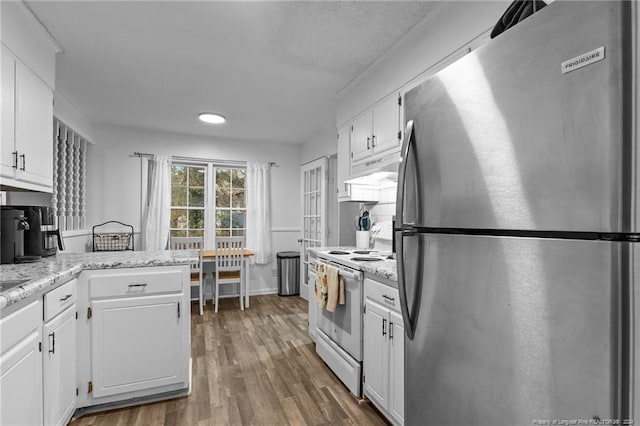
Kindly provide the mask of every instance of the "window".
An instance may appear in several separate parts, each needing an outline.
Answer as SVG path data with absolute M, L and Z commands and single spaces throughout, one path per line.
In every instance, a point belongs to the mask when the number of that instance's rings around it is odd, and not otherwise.
M 245 216 L 246 212 L 245 199 L 245 170 L 239 169 L 228 169 L 216 168 L 216 183 L 215 222 L 216 226 L 215 233 L 216 236 L 243 236 L 245 229 Z
M 179 237 L 204 236 L 205 222 L 205 181 L 206 168 L 201 166 L 176 165 L 172 165 L 171 179 L 172 179 L 171 213 L 170 230 L 171 236 Z
M 208 164 L 187 164 L 173 163 L 172 168 L 172 185 L 170 231 L 171 236 L 181 237 L 194 236 L 204 236 L 206 241 L 213 241 L 215 236 L 244 236 L 246 211 L 245 194 L 245 169 L 219 166 L 212 163 Z

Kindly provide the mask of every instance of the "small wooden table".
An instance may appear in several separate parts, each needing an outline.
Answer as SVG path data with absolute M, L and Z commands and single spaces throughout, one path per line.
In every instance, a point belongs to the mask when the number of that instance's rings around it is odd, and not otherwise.
M 245 248 L 243 254 L 243 260 L 245 271 L 245 276 L 243 280 L 244 284 L 244 289 L 240 289 L 244 291 L 245 303 L 244 301 L 245 308 L 249 308 L 249 293 L 250 285 L 249 262 L 249 258 L 255 255 L 255 253 Z M 203 263 L 215 263 L 216 253 L 216 249 L 205 249 L 203 252 Z

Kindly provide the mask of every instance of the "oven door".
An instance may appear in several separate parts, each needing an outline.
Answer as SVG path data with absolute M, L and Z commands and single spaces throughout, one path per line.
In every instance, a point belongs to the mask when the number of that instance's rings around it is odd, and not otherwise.
M 362 272 L 340 266 L 340 274 L 344 280 L 345 294 L 345 305 L 338 304 L 336 308 L 335 312 L 328 312 L 325 308 L 318 311 L 318 328 L 330 339 L 338 345 L 358 361 L 362 361 Z

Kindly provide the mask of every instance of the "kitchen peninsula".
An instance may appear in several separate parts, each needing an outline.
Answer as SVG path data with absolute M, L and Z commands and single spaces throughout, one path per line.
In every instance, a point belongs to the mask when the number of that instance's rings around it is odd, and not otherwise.
M 32 263 L 0 266 L 1 279 L 5 289 L 0 294 L 0 325 L 1 339 L 0 362 L 7 373 L 0 378 L 1 390 L 21 388 L 21 392 L 2 392 L 3 418 L 17 424 L 66 424 L 72 415 L 186 395 L 190 385 L 190 305 L 189 264 L 198 259 L 196 253 L 188 251 L 160 251 L 156 252 L 114 252 L 62 254 Z

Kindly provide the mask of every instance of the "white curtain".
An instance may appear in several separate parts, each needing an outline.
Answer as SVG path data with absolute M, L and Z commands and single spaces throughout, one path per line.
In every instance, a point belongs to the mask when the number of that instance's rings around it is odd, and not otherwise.
M 167 156 L 158 156 L 154 159 L 150 159 L 148 166 L 149 179 L 150 183 L 148 191 L 148 202 L 144 217 L 144 240 L 146 245 L 145 250 L 162 250 L 166 249 L 169 236 L 171 201 L 171 159 Z
M 247 194 L 246 201 L 247 208 L 246 225 L 246 244 L 247 248 L 255 253 L 255 263 L 260 264 L 266 264 L 272 262 L 271 225 L 271 186 L 270 165 L 266 163 L 248 163 L 245 177 Z

